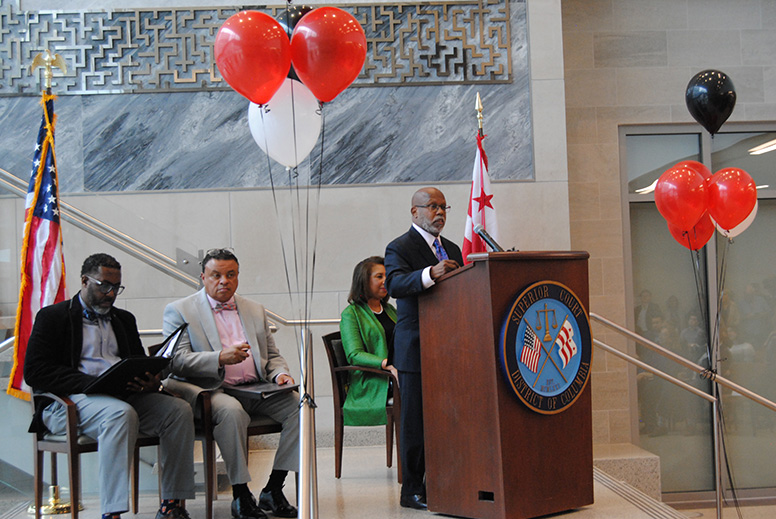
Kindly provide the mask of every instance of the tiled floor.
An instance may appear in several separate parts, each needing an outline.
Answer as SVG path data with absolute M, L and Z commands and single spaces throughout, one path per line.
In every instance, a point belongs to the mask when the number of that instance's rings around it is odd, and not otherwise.
M 350 447 L 345 449 L 342 478 L 338 480 L 333 476 L 334 451 L 330 448 L 318 448 L 318 517 L 322 519 L 396 519 L 430 517 L 431 513 L 404 509 L 399 506 L 399 486 L 396 482 L 396 470 L 385 467 L 384 447 Z M 641 510 L 621 497 L 597 480 L 595 486 L 595 504 L 578 510 L 556 515 L 552 517 L 572 517 L 576 519 L 631 519 L 655 517 Z M 271 466 L 273 451 L 256 451 L 251 453 L 251 471 L 255 479 L 250 485 L 255 494 L 265 481 Z M 26 506 L 18 505 L 18 501 L 1 503 L 0 519 L 27 519 Z M 156 495 L 148 494 L 141 497 L 141 509 L 137 519 L 153 519 L 158 504 Z M 229 519 L 230 493 L 221 493 L 215 504 L 215 518 L 220 519 Z M 86 508 L 79 516 L 84 519 L 100 519 L 96 496 L 84 496 Z M 204 503 L 201 493 L 197 499 L 189 502 L 188 507 L 193 519 L 204 518 Z M 287 496 L 292 503 L 296 502 L 292 483 L 287 485 Z
M 338 480 L 333 477 L 334 450 L 330 448 L 318 448 L 318 518 L 325 519 L 403 519 L 429 517 L 435 514 L 401 508 L 398 503 L 400 486 L 396 483 L 396 469 L 386 468 L 383 447 L 350 447 L 345 449 L 342 478 Z M 627 495 L 603 475 L 597 474 L 594 485 L 595 503 L 591 506 L 551 516 L 573 519 L 613 519 L 676 518 L 684 516 L 692 518 L 713 519 L 717 513 L 713 510 L 692 510 L 679 513 L 665 508 L 655 508 L 653 503 L 645 503 L 643 496 Z M 256 479 L 249 485 L 256 494 L 265 481 L 271 466 L 273 451 L 253 451 L 250 460 L 252 473 Z M 28 519 L 26 504 L 16 500 L 4 500 L 0 499 L 0 519 Z M 140 519 L 153 519 L 158 505 L 156 494 L 146 494 L 141 497 L 140 513 L 136 517 Z M 751 507 L 742 509 L 743 519 L 762 519 L 776 517 L 776 507 Z M 215 504 L 215 518 L 220 519 L 229 519 L 230 492 L 221 493 Z M 84 519 L 96 519 L 100 517 L 96 496 L 85 496 L 86 509 L 79 516 Z M 193 519 L 202 519 L 204 515 L 204 504 L 202 495 L 198 494 L 197 499 L 189 502 L 188 507 Z M 286 486 L 288 499 L 294 504 L 293 483 Z M 737 517 L 734 509 L 725 509 L 723 517 L 730 518 Z

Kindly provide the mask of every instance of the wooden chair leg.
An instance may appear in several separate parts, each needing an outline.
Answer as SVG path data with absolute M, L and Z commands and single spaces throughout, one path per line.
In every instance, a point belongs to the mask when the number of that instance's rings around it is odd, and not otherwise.
M 131 480 L 132 492 L 132 508 L 133 514 L 138 514 L 139 490 L 139 462 L 140 458 L 139 453 L 139 447 L 135 445 L 132 464 L 132 476 Z
M 392 409 L 387 413 L 386 430 L 386 453 L 387 467 L 392 467 L 393 440 L 393 418 Z
M 342 415 L 335 414 L 335 478 L 339 479 L 341 477 L 342 467 L 343 439 L 344 425 Z
M 41 519 L 42 494 L 43 490 L 43 453 L 39 451 L 36 444 L 34 455 L 34 495 L 35 519 Z
M 213 519 L 213 505 L 214 497 L 217 492 L 217 477 L 216 472 L 215 449 L 213 440 L 207 439 L 203 441 L 203 461 L 204 465 L 206 518 L 204 519 Z
M 79 454 L 70 451 L 68 454 L 69 467 L 70 489 L 71 517 L 73 519 L 78 519 L 81 494 L 80 489 L 80 458 Z

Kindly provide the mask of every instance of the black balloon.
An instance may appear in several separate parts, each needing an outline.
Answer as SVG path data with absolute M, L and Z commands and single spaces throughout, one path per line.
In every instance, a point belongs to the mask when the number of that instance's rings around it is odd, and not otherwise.
M 278 13 L 275 18 L 285 30 L 290 38 L 291 38 L 293 30 L 301 18 L 306 14 L 314 9 L 312 6 L 304 6 L 288 5 L 286 9 L 279 12 Z
M 278 21 L 285 31 L 290 39 L 292 36 L 293 31 L 300 19 L 306 14 L 314 9 L 312 6 L 307 6 L 287 5 L 286 9 L 282 10 L 275 16 L 275 20 Z M 293 64 L 292 63 L 287 77 L 301 82 L 294 69 Z
M 688 84 L 685 95 L 686 105 L 692 117 L 706 129 L 712 136 L 716 133 L 732 113 L 736 102 L 736 93 L 732 80 L 723 72 L 711 69 L 700 72 L 693 77 Z

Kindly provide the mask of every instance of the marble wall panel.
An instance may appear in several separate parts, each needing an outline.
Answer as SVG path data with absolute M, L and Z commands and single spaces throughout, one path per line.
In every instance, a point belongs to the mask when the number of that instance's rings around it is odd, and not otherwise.
M 470 177 L 476 127 L 475 96 L 479 92 L 483 100 L 491 178 L 495 180 L 529 180 L 534 177 L 533 144 L 525 0 L 512 0 L 508 5 L 511 54 L 504 80 L 480 82 L 459 77 L 436 78 L 435 86 L 366 86 L 346 90 L 337 99 L 323 106 L 324 126 L 317 147 L 302 166 L 313 183 L 331 184 L 464 181 Z M 279 185 L 299 183 L 263 153 L 252 140 L 248 126 L 248 101 L 234 92 L 216 88 L 205 91 L 167 92 L 137 94 L 61 95 L 57 101 L 57 158 L 62 192 L 90 192 L 230 188 Z M 0 96 L 0 166 L 24 180 L 29 175 L 30 151 L 40 115 L 36 97 Z M 18 57 L 4 54 L 1 69 L 9 77 L 23 69 Z M 5 21 L 20 22 L 9 0 L 0 0 L 0 7 Z M 504 38 L 504 30 L 488 30 L 485 44 Z M 136 38 L 137 52 L 153 52 L 154 46 L 140 44 L 149 39 Z M 70 14 L 51 15 L 59 26 L 68 26 Z M 461 18 L 452 16 L 445 23 L 455 26 Z M 26 17 L 40 26 L 34 12 Z M 95 92 L 110 91 L 99 87 L 93 84 Z M 88 19 L 88 13 L 73 15 Z M 88 42 L 89 33 L 79 39 Z

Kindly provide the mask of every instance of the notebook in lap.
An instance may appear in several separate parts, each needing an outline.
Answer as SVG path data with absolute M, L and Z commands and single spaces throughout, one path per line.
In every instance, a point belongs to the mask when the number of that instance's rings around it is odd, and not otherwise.
M 90 394 L 105 394 L 113 396 L 121 396 L 127 393 L 127 384 L 134 381 L 136 377 L 145 378 L 145 372 L 155 375 L 167 367 L 170 361 L 169 357 L 173 354 L 187 325 L 184 323 L 164 340 L 161 344 L 150 347 L 149 351 L 156 351 L 156 355 L 148 357 L 132 357 L 123 359 L 112 366 L 86 387 L 83 393 Z

